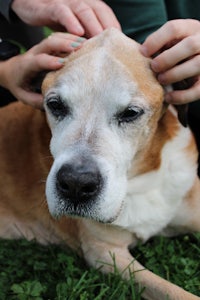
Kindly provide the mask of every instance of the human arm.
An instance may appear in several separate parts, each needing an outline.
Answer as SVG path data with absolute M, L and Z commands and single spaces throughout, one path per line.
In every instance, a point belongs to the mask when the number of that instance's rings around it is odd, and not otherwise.
M 47 0 L 14 0 L 11 5 L 12 9 L 21 20 L 30 25 L 39 26 L 48 26 L 54 29 L 59 30 L 64 30 L 76 35 L 83 36 L 91 37 L 99 33 L 106 28 L 111 27 L 115 27 L 120 28 L 119 23 L 110 7 L 100 0 Z
M 41 72 L 45 70 L 47 71 L 60 69 L 63 65 L 63 60 L 60 56 L 60 53 L 65 54 L 69 53 L 81 46 L 81 45 L 84 40 L 77 37 L 77 36 L 65 33 L 55 33 L 43 41 L 39 44 L 35 46 L 25 53 L 20 55 L 15 56 L 5 61 L 0 61 L 0 85 L 7 89 L 19 100 L 23 102 L 31 105 L 40 109 L 43 105 L 43 99 L 41 94 L 35 92 L 32 88 L 32 80 Z
M 188 86 L 188 88 L 179 90 L 175 90 L 166 94 L 166 101 L 175 104 L 179 104 L 188 103 L 200 99 L 200 21 L 189 19 L 180 19 L 178 20 L 169 21 L 158 30 L 152 34 L 146 39 L 141 48 L 142 53 L 146 56 L 155 56 L 151 64 L 152 68 L 158 75 L 158 79 L 162 85 L 166 85 L 181 82 Z

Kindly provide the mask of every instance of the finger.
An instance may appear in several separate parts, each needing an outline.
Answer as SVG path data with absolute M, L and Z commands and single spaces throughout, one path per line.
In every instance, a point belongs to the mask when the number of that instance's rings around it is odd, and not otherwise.
M 149 57 L 156 53 L 161 49 L 168 43 L 173 40 L 181 39 L 187 36 L 198 33 L 200 26 L 200 25 L 199 21 L 195 20 L 191 20 L 187 19 L 188 20 L 176 20 L 170 21 L 165 24 L 159 29 L 149 36 L 145 41 L 141 47 L 141 50 L 142 54 Z
M 178 65 L 171 69 L 163 73 L 159 74 L 157 78 L 160 83 L 164 85 L 166 85 L 177 82 L 181 81 L 188 78 L 194 77 L 200 74 L 200 55 L 196 55 L 198 56 L 195 56 L 191 59 L 183 63 Z
M 85 32 L 91 37 L 100 33 L 103 31 L 103 27 L 92 8 L 85 3 L 84 2 L 80 2 L 75 8 L 75 12 L 78 18 L 85 29 Z
M 119 23 L 111 8 L 106 4 L 102 1 L 98 1 L 88 0 L 86 4 L 86 2 L 81 2 L 77 1 L 74 3 L 73 10 L 76 15 L 85 29 L 85 33 L 87 37 L 91 37 L 96 35 L 103 31 L 105 29 L 111 27 L 115 27 L 119 29 L 121 28 Z
M 57 5 L 55 2 L 55 4 L 50 6 L 49 9 L 49 14 L 46 15 L 52 15 L 52 24 L 49 25 L 57 24 L 55 23 L 60 24 L 70 33 L 80 36 L 84 35 L 85 31 L 83 27 L 76 16 L 68 6 L 64 4 L 62 5 Z
M 184 90 L 174 91 L 169 93 L 165 95 L 165 101 L 172 104 L 176 104 L 176 105 L 189 103 L 197 100 L 200 99 L 200 80 L 198 80 L 191 88 Z
M 64 52 L 68 53 L 72 52 L 75 48 L 80 47 L 82 44 L 86 39 L 79 37 L 78 36 L 66 33 L 54 33 L 44 40 L 39 44 L 35 46 L 30 50 L 29 51 L 35 54 L 44 53 L 49 53 L 47 54 L 54 53 L 64 53 Z
M 30 92 L 23 89 L 19 89 L 18 92 L 18 100 L 24 102 L 22 103 L 28 104 L 36 108 L 41 109 L 43 108 L 43 98 L 41 94 Z
M 162 72 L 172 67 L 180 62 L 193 56 L 199 53 L 200 53 L 200 34 L 197 34 L 187 37 L 172 47 L 167 50 L 166 50 L 159 55 L 155 58 L 153 60 L 151 64 L 152 69 L 156 72 Z
M 120 30 L 121 30 L 121 26 L 115 15 L 113 11 L 109 6 L 102 2 L 97 2 L 95 8 L 94 6 L 94 11 L 99 21 L 103 28 L 104 29 L 112 27 L 114 27 Z
M 64 65 L 65 59 L 55 56 L 50 55 L 43 53 L 42 54 L 38 54 L 37 57 L 30 57 L 29 60 L 29 71 L 30 69 L 32 73 L 35 73 L 46 70 L 55 70 L 59 69 Z

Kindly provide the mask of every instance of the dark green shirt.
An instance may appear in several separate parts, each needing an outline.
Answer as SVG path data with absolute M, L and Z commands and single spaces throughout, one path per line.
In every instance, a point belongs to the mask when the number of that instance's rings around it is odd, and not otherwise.
M 139 0 L 107 0 L 106 3 L 112 8 L 122 27 L 123 32 L 132 38 L 139 42 L 143 42 L 148 35 L 156 30 L 169 20 L 173 19 L 182 18 L 192 18 L 200 20 L 200 0 Z

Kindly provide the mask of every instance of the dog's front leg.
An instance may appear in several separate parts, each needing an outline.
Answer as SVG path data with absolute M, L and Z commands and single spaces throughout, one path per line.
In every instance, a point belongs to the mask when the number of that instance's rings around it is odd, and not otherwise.
M 81 246 L 86 260 L 89 265 L 97 268 L 101 267 L 101 271 L 106 273 L 113 272 L 116 268 L 122 275 L 125 280 L 130 279 L 130 274 L 134 273 L 134 279 L 137 284 L 142 287 L 146 287 L 142 295 L 145 299 L 154 300 L 196 300 L 200 298 L 194 295 L 193 295 L 181 288 L 154 274 L 150 271 L 146 269 L 135 259 L 131 255 L 128 249 L 128 245 L 132 243 L 134 238 L 131 233 L 108 225 L 103 225 L 92 221 L 84 220 L 80 227 L 81 239 Z

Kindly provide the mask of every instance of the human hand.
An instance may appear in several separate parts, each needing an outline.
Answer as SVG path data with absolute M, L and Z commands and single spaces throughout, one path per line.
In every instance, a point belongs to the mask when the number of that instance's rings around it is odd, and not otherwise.
M 85 39 L 76 36 L 71 34 L 65 33 L 54 33 L 46 39 L 37 45 L 32 48 L 24 54 L 15 56 L 6 61 L 1 62 L 0 65 L 2 73 L 3 73 L 0 78 L 0 85 L 6 88 L 19 100 L 25 103 L 33 106 L 39 108 L 43 108 L 43 99 L 42 95 L 33 91 L 31 83 L 33 79 L 37 77 L 40 72 L 46 70 L 55 70 L 59 69 L 63 66 L 64 60 L 60 56 L 66 55 L 81 46 Z
M 80 36 L 84 36 L 88 38 L 98 34 L 105 29 L 109 27 L 113 27 L 120 28 L 119 23 L 110 7 L 101 0 L 30 0 L 14 0 L 11 6 L 12 10 L 17 14 L 19 18 L 29 25 L 42 26 L 47 26 L 58 31 L 67 31 L 70 33 Z
M 200 21 L 189 19 L 180 19 L 168 22 L 147 38 L 141 47 L 141 51 L 146 57 L 154 56 L 151 65 L 152 69 L 158 74 L 158 81 L 163 85 L 167 85 L 179 82 L 183 86 L 187 86 L 187 89 L 181 88 L 181 90 L 175 90 L 166 94 L 165 99 L 167 102 L 175 104 L 182 104 L 194 101 L 200 98 Z

